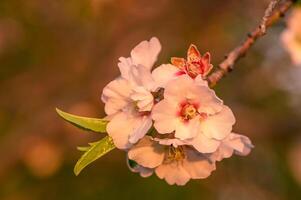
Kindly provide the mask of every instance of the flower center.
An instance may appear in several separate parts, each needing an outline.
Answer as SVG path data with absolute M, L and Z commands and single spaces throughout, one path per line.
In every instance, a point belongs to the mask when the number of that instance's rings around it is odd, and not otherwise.
M 195 104 L 193 104 L 186 102 L 180 105 L 180 110 L 179 115 L 182 119 L 186 121 L 192 119 L 196 116 L 198 115 L 197 107 L 199 107 Z
M 174 161 L 179 161 L 184 159 L 185 157 L 185 152 L 183 147 L 181 146 L 176 147 L 178 148 L 171 146 L 170 145 L 167 156 L 167 161 L 171 162 Z

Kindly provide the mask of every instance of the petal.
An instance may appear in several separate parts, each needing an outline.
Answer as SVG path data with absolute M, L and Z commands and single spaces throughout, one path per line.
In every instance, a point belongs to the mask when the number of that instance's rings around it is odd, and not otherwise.
M 210 157 L 213 160 L 220 161 L 224 159 L 224 158 L 228 158 L 232 156 L 234 152 L 238 155 L 244 156 L 248 155 L 253 147 L 254 147 L 249 139 L 245 136 L 237 134 L 232 133 L 224 139 L 221 144 L 217 151 L 213 153 Z
M 135 125 L 135 118 L 129 116 L 123 112 L 119 112 L 119 113 L 114 116 L 113 116 L 112 120 L 108 123 L 107 128 L 108 135 L 111 136 L 116 147 L 120 149 L 126 149 L 130 147 L 131 145 L 129 142 L 129 137 L 133 132 Z
M 239 134 L 231 133 L 227 138 L 225 142 L 226 145 L 234 149 L 235 153 L 239 155 L 244 156 L 248 155 L 253 147 L 254 147 L 249 138 L 245 136 Z
M 215 152 L 220 145 L 221 142 L 217 140 L 213 139 L 211 139 L 207 137 L 203 134 L 199 133 L 195 138 L 191 139 L 188 143 L 194 147 L 195 149 L 201 153 L 210 153 Z
M 135 102 L 136 102 L 140 112 L 148 111 L 152 111 L 151 110 L 154 104 L 154 99 L 153 95 L 149 91 L 142 87 L 137 87 L 133 88 L 133 93 L 131 95 L 131 99 Z
M 152 118 L 154 121 L 154 126 L 159 133 L 164 134 L 173 132 L 175 130 L 177 121 L 177 110 L 176 106 L 172 103 L 164 99 L 163 100 L 156 104 L 153 109 L 152 114 Z
M 130 135 L 129 138 L 129 142 L 133 144 L 137 142 L 140 139 L 145 136 L 148 131 L 151 127 L 152 125 L 152 121 L 150 116 L 142 116 L 137 118 L 136 124 L 133 131 Z
M 199 102 L 200 106 L 198 110 L 200 113 L 204 113 L 209 114 L 211 115 L 221 111 L 223 108 L 223 101 L 217 97 L 214 91 L 207 86 L 209 85 L 200 85 L 199 78 L 196 82 L 196 85 L 197 83 L 198 87 L 191 88 L 191 92 L 199 95 L 194 98 L 197 98 L 196 102 L 197 101 Z
M 209 74 L 213 67 L 213 66 L 214 65 L 210 64 L 211 60 L 211 56 L 209 52 L 207 52 L 203 55 L 202 59 L 202 63 L 203 62 L 205 67 L 203 76 L 205 76 Z
M 166 163 L 161 165 L 155 169 L 155 172 L 160 179 L 165 179 L 168 184 L 173 185 L 173 184 L 180 185 L 184 185 L 190 180 L 190 176 L 188 172 L 186 171 L 180 163 L 176 162 L 171 162 L 173 163 Z
M 189 173 L 192 179 L 201 179 L 206 178 L 212 174 L 210 173 L 216 169 L 215 162 L 212 162 L 206 157 L 202 154 L 191 148 L 186 148 L 186 159 L 184 159 L 183 164 L 184 169 Z
M 127 165 L 130 170 L 135 173 L 139 173 L 141 177 L 145 177 L 144 178 L 151 176 L 153 174 L 154 170 L 149 168 L 146 168 L 136 163 L 132 164 L 130 163 L 135 161 L 132 161 L 127 158 Z
M 186 141 L 180 140 L 176 138 L 170 139 L 166 138 L 162 139 L 158 138 L 154 138 L 154 140 L 159 142 L 159 144 L 168 146 L 173 145 L 175 147 L 182 146 L 180 145 L 185 145 L 187 144 Z
M 115 113 L 119 111 L 123 108 L 128 105 L 131 91 L 131 86 L 130 86 L 128 81 L 124 79 L 120 78 L 117 78 L 109 83 L 103 90 L 102 96 L 102 100 L 105 104 L 105 111 L 107 115 L 110 115 Z
M 171 80 L 178 77 L 177 73 L 180 71 L 178 68 L 170 64 L 165 64 L 161 65 L 153 70 L 152 75 L 156 85 L 156 88 L 162 87 L 160 88 L 165 88 L 166 84 Z
M 177 123 L 176 124 L 175 137 L 180 139 L 182 140 L 189 139 L 195 137 L 198 133 L 199 131 L 200 121 L 198 117 L 195 117 L 195 118 L 188 121 L 189 122 L 184 122 L 180 120 L 179 119 Z
M 136 46 L 131 52 L 131 56 L 132 60 L 135 65 L 142 65 L 149 69 L 150 70 L 154 64 L 160 51 L 161 51 L 161 45 L 159 41 L 156 37 L 154 37 L 149 40 L 151 41 L 143 41 Z
M 201 57 L 200 53 L 195 45 L 191 44 L 188 50 L 187 55 L 187 61 L 189 62 L 196 61 L 201 59 Z
M 231 133 L 232 129 L 232 125 L 233 126 L 235 122 L 235 118 L 230 108 L 226 106 L 223 106 L 223 110 L 216 114 L 208 117 L 208 118 L 202 121 L 200 127 L 200 131 L 204 134 L 209 138 L 213 138 L 219 140 L 221 140 Z
M 128 151 L 128 155 L 129 159 L 133 160 L 139 164 L 140 165 L 147 168 L 154 168 L 160 165 L 163 161 L 165 155 L 164 152 L 164 146 L 160 145 L 152 140 L 149 136 L 146 136 L 142 139 Z
M 151 91 L 154 89 L 155 83 L 152 76 L 151 72 L 144 66 L 143 65 L 139 65 L 135 66 L 133 65 L 130 70 L 129 73 L 129 81 L 134 87 L 136 86 L 140 87 L 139 86 L 143 87 L 148 90 Z
M 221 144 L 216 151 L 211 154 L 208 155 L 211 160 L 214 161 L 220 161 L 224 159 L 224 158 L 228 158 L 232 156 L 234 152 L 233 148 L 230 148 L 232 147 L 226 145 L 222 142 Z
M 120 56 L 118 65 L 121 75 L 121 77 L 127 80 L 129 79 L 129 73 L 131 69 L 131 68 L 133 65 L 132 59 L 131 58 L 127 58 L 121 57 Z
M 192 79 L 187 75 L 182 75 L 175 79 L 168 82 L 165 88 L 164 97 L 165 99 L 169 99 L 174 101 L 177 104 L 189 97 L 191 93 L 190 89 L 194 87 L 195 87 L 193 79 Z M 194 96 L 197 96 L 197 94 L 194 94 Z
M 198 75 L 195 79 L 195 83 L 198 85 L 209 87 L 208 84 L 208 82 L 207 81 L 203 79 L 202 75 Z
M 184 58 L 172 57 L 171 60 L 172 65 L 176 66 L 178 69 L 185 70 L 185 68 L 186 60 Z

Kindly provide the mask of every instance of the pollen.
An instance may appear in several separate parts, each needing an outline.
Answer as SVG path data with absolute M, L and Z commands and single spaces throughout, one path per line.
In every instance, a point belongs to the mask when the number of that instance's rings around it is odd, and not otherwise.
M 188 104 L 186 104 L 182 106 L 180 114 L 181 116 L 184 120 L 188 120 L 192 119 L 198 114 L 197 107 L 195 105 L 187 103 Z
M 185 152 L 182 146 L 180 146 L 176 148 L 172 146 L 170 146 L 169 149 L 167 156 L 167 161 L 169 162 L 176 161 L 180 161 L 184 159 L 185 157 Z

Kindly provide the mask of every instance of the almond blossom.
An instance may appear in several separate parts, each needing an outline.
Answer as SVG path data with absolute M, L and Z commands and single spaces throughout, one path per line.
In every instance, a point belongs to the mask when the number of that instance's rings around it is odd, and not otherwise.
M 283 44 L 285 49 L 288 51 L 294 64 L 298 66 L 301 66 L 301 26 L 300 22 L 301 18 L 301 8 L 295 8 L 290 17 L 288 21 L 288 28 L 282 33 L 281 38 Z
M 215 152 L 222 140 L 229 135 L 235 122 L 235 118 L 231 110 L 216 96 L 214 91 L 209 88 L 207 84 L 206 85 L 204 80 L 202 85 L 200 81 L 191 79 L 188 75 L 184 75 L 168 82 L 165 88 L 164 95 L 164 99 L 155 105 L 152 112 L 152 117 L 154 121 L 154 126 L 159 134 L 167 135 L 173 134 L 175 139 L 179 139 L 181 143 L 191 145 L 202 153 L 210 153 Z M 177 145 L 178 140 L 174 140 L 173 144 Z
M 205 79 L 209 72 L 212 70 L 213 66 L 210 62 L 211 58 L 209 57 L 211 57 L 209 52 L 206 53 L 202 56 L 195 45 L 191 44 L 187 52 L 187 60 L 183 58 L 176 57 L 172 57 L 171 60 L 171 64 L 168 64 L 162 65 L 155 69 L 152 74 L 155 80 L 158 85 L 158 87 L 164 87 L 168 81 L 182 75 L 187 75 L 194 79 L 200 80 Z
M 152 120 L 150 114 L 150 112 L 153 106 L 154 99 L 151 92 L 155 90 L 155 85 L 150 71 L 156 60 L 161 48 L 161 44 L 157 38 L 151 38 L 151 41 L 144 41 L 137 45 L 131 52 L 131 57 L 126 58 L 122 57 L 119 60 L 118 66 L 121 72 L 121 76 L 112 81 L 103 89 L 102 100 L 105 104 L 105 111 L 107 115 L 107 119 L 111 121 L 107 124 L 107 132 L 112 138 L 117 148 L 126 149 L 143 137 L 152 126 Z
M 216 162 L 230 157 L 234 154 L 247 155 L 253 146 L 249 138 L 232 132 L 232 127 L 235 122 L 235 118 L 230 108 L 224 105 L 222 100 L 218 98 L 213 90 L 209 88 L 206 77 L 212 68 L 210 61 L 210 54 L 201 55 L 194 44 L 188 48 L 187 59 L 181 58 L 171 58 L 171 64 L 164 64 L 151 71 L 161 49 L 160 41 L 156 38 L 151 38 L 150 41 L 143 41 L 132 50 L 130 57 L 120 57 L 118 65 L 121 75 L 106 86 L 103 91 L 102 100 L 105 104 L 106 119 L 109 121 L 106 128 L 116 147 L 127 151 L 127 163 L 131 171 L 139 173 L 143 177 L 147 177 L 155 173 L 159 178 L 164 179 L 170 184 L 184 185 L 191 179 L 198 179 L 207 178 L 216 167 Z
M 197 151 L 192 147 L 187 145 L 183 145 L 175 147 L 171 145 L 164 146 L 155 141 L 152 137 L 146 136 L 130 149 L 128 153 L 128 158 L 136 162 L 135 166 L 129 166 L 132 171 L 139 173 L 143 177 L 151 176 L 154 171 L 158 177 L 166 180 L 168 184 L 184 185 L 191 179 L 203 179 L 208 177 L 216 168 L 216 161 L 221 161 L 222 159 L 230 157 L 234 153 L 240 155 L 247 155 L 253 146 L 247 137 L 236 134 L 231 134 L 226 138 L 225 138 L 216 151 L 210 154 L 204 154 Z

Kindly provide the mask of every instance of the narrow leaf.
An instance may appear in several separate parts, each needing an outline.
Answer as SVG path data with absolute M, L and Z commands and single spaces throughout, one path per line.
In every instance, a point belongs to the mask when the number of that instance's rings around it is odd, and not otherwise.
M 109 122 L 103 119 L 91 118 L 78 116 L 64 112 L 57 108 L 56 107 L 56 112 L 65 120 L 70 123 L 82 129 L 91 131 L 96 132 L 102 133 L 106 132 L 106 125 Z
M 96 160 L 101 157 L 115 148 L 115 146 L 111 137 L 107 136 L 97 142 L 91 143 L 89 148 L 84 149 L 87 150 L 81 157 L 76 164 L 74 168 L 74 171 L 75 175 L 79 175 L 80 172 L 87 166 Z

